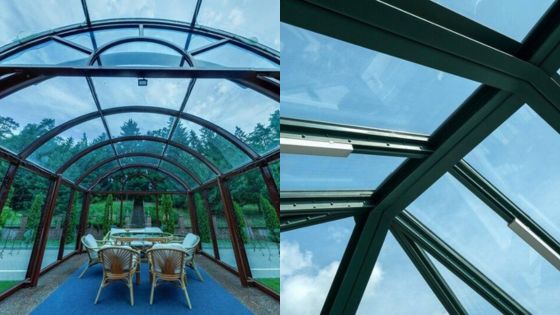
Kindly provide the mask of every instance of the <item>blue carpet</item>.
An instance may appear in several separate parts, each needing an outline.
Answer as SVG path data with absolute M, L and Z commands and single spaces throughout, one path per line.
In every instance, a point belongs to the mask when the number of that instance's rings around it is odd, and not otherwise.
M 175 314 L 179 313 L 196 314 L 252 314 L 247 308 L 225 289 L 218 284 L 203 270 L 199 268 L 205 282 L 200 282 L 193 271 L 189 269 L 187 276 L 188 281 L 187 288 L 193 308 L 189 310 L 182 290 L 173 283 L 163 283 L 155 289 L 153 306 L 149 304 L 150 286 L 148 275 L 148 267 L 146 263 L 141 263 L 141 285 L 134 285 L 135 306 L 131 306 L 129 300 L 129 291 L 124 283 L 114 282 L 102 290 L 98 305 L 93 304 L 102 278 L 102 269 L 99 264 L 90 268 L 81 279 L 77 278 L 85 265 L 80 268 L 42 303 L 33 310 L 32 314 L 36 315 L 45 314 L 69 315 L 88 314 Z

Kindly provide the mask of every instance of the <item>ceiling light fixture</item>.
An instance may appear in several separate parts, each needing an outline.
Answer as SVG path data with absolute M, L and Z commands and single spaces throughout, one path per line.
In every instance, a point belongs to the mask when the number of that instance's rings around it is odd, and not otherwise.
M 138 86 L 147 86 L 148 84 L 148 80 L 144 78 L 138 78 Z

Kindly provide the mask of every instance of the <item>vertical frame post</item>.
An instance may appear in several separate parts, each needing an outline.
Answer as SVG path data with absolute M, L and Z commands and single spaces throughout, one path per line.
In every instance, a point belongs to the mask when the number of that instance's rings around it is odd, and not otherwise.
M 240 277 L 241 283 L 244 287 L 248 287 L 248 281 L 251 276 L 251 272 L 249 266 L 247 256 L 243 242 L 237 228 L 238 224 L 234 214 L 233 204 L 229 190 L 222 177 L 218 177 L 218 185 L 220 192 L 229 229 L 232 243 Z
M 0 188 L 0 215 L 2 212 L 2 210 L 7 200 L 11 186 L 15 177 L 18 168 L 18 164 L 12 163 L 11 162 L 6 172 Z
M 264 166 L 260 166 L 260 170 L 268 191 L 269 196 L 271 201 L 276 209 L 278 217 L 280 217 L 280 198 L 278 188 L 275 182 L 269 167 L 266 165 Z
M 63 258 L 65 242 L 66 242 L 66 237 L 69 228 L 72 228 L 71 224 L 71 219 L 73 211 L 73 206 L 75 195 L 75 189 L 72 189 L 69 198 L 69 203 L 68 205 L 64 223 L 63 226 L 62 234 L 60 242 L 59 250 L 57 259 L 60 260 Z
M 214 254 L 215 258 L 219 260 L 220 258 L 218 246 L 216 233 L 214 223 L 213 221 L 211 208 L 209 204 L 208 198 L 208 194 L 207 190 L 203 190 L 202 193 L 204 204 L 206 208 L 208 217 L 210 232 L 213 245 Z
M 80 253 L 82 250 L 81 238 L 85 233 L 89 212 L 89 208 L 91 197 L 91 191 L 87 191 L 84 196 L 83 198 L 82 205 L 82 212 L 80 217 L 80 221 L 77 238 L 76 248 Z

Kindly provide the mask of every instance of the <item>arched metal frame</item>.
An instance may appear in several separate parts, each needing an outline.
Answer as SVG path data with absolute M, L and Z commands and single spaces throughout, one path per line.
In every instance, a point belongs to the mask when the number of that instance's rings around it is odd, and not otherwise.
M 172 173 L 166 170 L 158 168 L 158 167 L 150 164 L 140 163 L 134 163 L 128 165 L 116 167 L 102 174 L 88 187 L 88 191 L 92 191 L 94 187 L 106 178 L 117 172 L 132 168 L 137 169 L 151 169 L 157 172 L 161 172 L 174 180 L 182 186 L 185 190 L 187 192 L 191 190 L 190 186 L 185 182 Z
M 154 158 L 159 160 L 163 160 L 175 166 L 185 173 L 185 174 L 191 178 L 198 184 L 203 184 L 199 177 L 195 173 L 174 160 L 163 156 L 151 153 L 145 152 L 139 152 L 137 153 L 133 152 L 110 157 L 98 162 L 83 173 L 75 182 L 76 185 L 78 185 L 93 172 L 104 165 L 111 162 L 122 158 L 133 157 L 149 157 Z
M 85 193 L 83 203 L 77 240 L 84 233 L 92 192 L 62 178 L 61 174 L 81 157 L 104 145 L 113 145 L 118 142 L 143 140 L 159 142 L 176 147 L 197 159 L 207 166 L 217 177 L 197 187 L 194 191 L 207 189 L 210 185 L 215 184 L 219 186 L 237 261 L 239 265 L 239 270 L 235 270 L 220 261 L 214 261 L 238 275 L 244 286 L 250 285 L 258 288 L 278 299 L 279 295 L 255 281 L 251 281 L 250 270 L 247 263 L 247 256 L 237 231 L 234 227 L 235 220 L 229 191 L 224 181 L 231 177 L 255 168 L 260 168 L 274 203 L 278 207 L 279 201 L 278 190 L 268 168 L 268 163 L 279 158 L 279 149 L 264 156 L 260 156 L 247 148 L 241 150 L 251 158 L 251 162 L 224 174 L 214 165 L 198 152 L 182 144 L 156 137 L 144 136 L 132 136 L 106 140 L 89 147 L 75 155 L 54 173 L 36 164 L 0 148 L 0 157 L 9 161 L 10 165 L 0 187 L 0 212 L 1 212 L 18 167 L 23 167 L 41 176 L 48 177 L 51 181 L 38 230 L 38 237 L 33 248 L 27 276 L 32 286 L 37 285 L 39 275 L 55 267 L 76 253 L 62 257 L 59 250 L 58 261 L 41 270 L 41 260 L 45 251 L 48 231 L 53 215 L 59 187 L 64 184 L 72 188 L 72 192 L 81 191 Z M 280 75 L 278 70 L 246 68 L 208 68 L 184 67 L 182 62 L 179 68 L 165 67 L 73 67 L 54 65 L 29 66 L 21 65 L 0 65 L 0 98 L 47 79 L 58 76 L 85 76 L 93 90 L 90 77 L 97 76 L 105 76 L 179 78 L 202 78 L 222 78 L 234 81 L 278 101 L 280 97 Z M 279 53 L 262 45 L 229 33 L 196 25 L 196 17 L 202 0 L 197 1 L 196 10 L 191 23 L 144 19 L 122 19 L 106 20 L 92 23 L 89 18 L 86 1 L 81 0 L 86 18 L 86 25 L 71 25 L 42 33 L 34 37 L 5 46 L 0 52 L 0 60 L 34 46 L 52 40 L 87 54 L 100 54 L 94 40 L 94 50 L 69 41 L 62 37 L 74 34 L 112 28 L 136 27 L 140 30 L 145 26 L 164 29 L 184 31 L 189 33 L 183 51 L 183 60 L 193 60 L 192 56 L 226 44 L 230 43 L 279 64 Z M 217 39 L 214 43 L 186 52 L 192 34 L 199 34 Z M 124 167 L 120 166 L 115 172 L 138 167 L 151 168 L 163 173 L 166 171 L 151 165 L 131 164 Z M 188 199 L 194 232 L 198 230 L 192 199 Z M 28 283 L 23 282 L 0 295 L 0 301 Z M 90 118 L 100 117 L 109 131 L 97 101 L 98 113 L 88 114 Z M 147 40 L 170 47 L 168 42 L 156 39 Z M 145 36 L 125 39 L 125 41 L 146 40 Z M 189 191 L 188 183 L 182 183 L 185 191 Z M 81 250 L 80 242 L 76 242 L 76 249 Z M 112 41 L 113 46 L 124 41 Z M 183 182 L 178 178 L 174 178 L 179 183 Z M 165 174 L 172 178 L 174 174 Z M 239 144 L 232 143 L 239 148 Z

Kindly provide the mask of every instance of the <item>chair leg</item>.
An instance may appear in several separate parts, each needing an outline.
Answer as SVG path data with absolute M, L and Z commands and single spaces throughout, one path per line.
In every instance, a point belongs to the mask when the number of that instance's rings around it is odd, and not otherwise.
M 187 290 L 186 286 L 185 281 L 184 279 L 181 279 L 181 285 L 185 295 L 187 304 L 189 309 L 192 309 L 191 301 L 190 300 Z
M 204 282 L 204 280 L 201 275 L 194 261 L 192 261 L 192 267 L 197 275 L 200 281 L 203 282 Z
M 153 304 L 154 291 L 156 284 L 157 280 L 154 275 L 153 277 L 152 275 L 151 282 L 151 291 L 150 300 L 150 304 Z
M 98 302 L 98 300 L 100 296 L 100 294 L 104 286 L 105 280 L 105 278 L 103 278 L 100 286 L 98 290 L 98 291 L 94 304 L 97 304 Z
M 89 264 L 88 264 L 81 274 L 80 273 L 79 278 L 82 278 L 83 274 L 84 275 L 91 265 Z
M 132 274 L 129 276 L 128 287 L 129 285 L 130 296 L 131 306 L 134 306 L 134 299 L 133 288 L 133 284 L 132 279 L 133 275 Z

